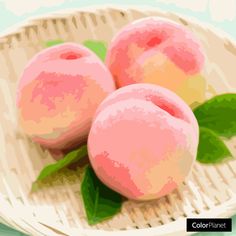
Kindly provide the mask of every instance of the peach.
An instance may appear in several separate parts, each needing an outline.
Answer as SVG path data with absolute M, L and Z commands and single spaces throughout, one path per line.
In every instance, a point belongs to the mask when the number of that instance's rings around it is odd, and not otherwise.
M 189 104 L 196 102 L 203 102 L 205 95 L 205 81 L 200 73 L 204 63 L 204 56 L 200 44 L 195 36 L 188 30 L 182 26 L 169 20 L 165 20 L 157 17 L 147 17 L 136 21 L 124 27 L 113 39 L 107 53 L 106 64 L 110 70 L 116 82 L 118 88 L 135 83 L 151 83 L 165 87 L 175 92 L 185 100 Z
M 115 85 L 112 76 L 106 67 L 94 53 L 82 46 L 72 43 L 66 43 L 43 50 L 35 56 L 27 65 L 21 77 L 18 85 L 17 104 L 19 115 L 19 122 L 24 131 L 35 141 L 48 148 L 55 149 L 61 149 L 68 148 L 72 145 L 85 142 L 91 125 L 92 119 L 97 107 L 108 94 L 115 90 Z
M 198 124 L 194 115 L 188 105 L 178 96 L 169 90 L 156 85 L 140 83 L 126 86 L 117 90 L 106 98 L 99 107 L 94 118 L 88 138 L 88 151 L 90 161 L 98 177 L 101 181 L 114 190 L 131 199 L 140 200 L 148 200 L 158 198 L 169 193 L 183 182 L 190 172 L 193 163 L 196 157 L 198 142 Z

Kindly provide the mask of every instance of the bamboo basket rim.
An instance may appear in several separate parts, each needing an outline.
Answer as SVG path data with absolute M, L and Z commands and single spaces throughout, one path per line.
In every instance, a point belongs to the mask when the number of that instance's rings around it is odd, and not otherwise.
M 79 12 L 95 12 L 98 10 L 102 10 L 111 9 L 124 11 L 130 9 L 140 11 L 153 11 L 153 8 L 147 5 L 139 6 L 130 5 L 128 4 L 124 6 L 118 4 L 114 4 L 98 5 L 95 4 L 91 6 L 84 6 L 76 9 L 72 8 L 68 8 L 63 10 L 52 11 L 51 13 L 47 13 L 39 14 L 32 16 L 13 25 L 0 32 L 0 43 L 2 39 L 18 33 L 27 26 L 33 26 L 37 20 L 41 20 L 64 17 L 69 16 L 74 13 Z M 214 34 L 223 39 L 225 38 L 232 42 L 232 44 L 236 46 L 236 39 L 229 34 L 225 31 L 219 28 L 214 26 L 210 23 L 201 21 L 194 17 L 189 16 L 185 15 L 183 16 L 180 14 L 165 10 L 156 7 L 154 11 L 165 14 L 171 14 L 178 17 L 183 19 L 190 23 L 198 26 L 202 28 L 206 28 L 210 30 Z
M 163 13 L 164 14 L 171 14 L 184 20 L 193 25 L 195 25 L 198 27 L 207 29 L 218 38 L 229 41 L 233 46 L 236 50 L 236 40 L 232 38 L 226 33 L 207 24 L 203 24 L 186 16 L 182 17 L 177 14 L 166 11 L 161 11 L 159 8 L 155 9 L 148 7 L 140 7 L 128 6 L 123 7 L 114 5 L 107 7 L 96 6 L 90 7 L 84 7 L 77 9 L 73 9 L 58 11 L 54 13 L 50 14 L 45 14 L 30 18 L 10 28 L 7 33 L 0 34 L 0 44 L 5 43 L 5 39 L 13 36 L 22 31 L 25 27 L 30 26 L 34 26 L 39 21 L 49 19 L 61 18 L 66 18 L 72 16 L 72 14 L 79 12 L 93 12 L 101 9 L 105 10 L 109 8 L 122 11 L 133 9 L 131 10 L 143 11 L 145 10 L 154 12 L 154 11 Z M 134 234 L 140 236 L 146 233 L 151 236 L 152 235 L 162 235 L 164 231 L 167 234 L 173 233 L 173 229 L 177 233 L 178 231 L 183 229 L 182 225 L 186 218 L 182 218 L 177 220 L 160 226 L 156 226 L 151 228 L 137 229 L 131 229 L 111 231 L 107 231 L 102 229 L 79 229 L 71 227 L 70 229 L 63 226 L 55 225 L 53 226 L 44 221 L 39 219 L 37 223 L 35 218 L 29 219 L 23 218 L 18 220 L 22 222 L 29 220 L 40 225 L 46 229 L 54 228 L 66 235 L 86 235 L 88 234 L 105 236 L 112 235 L 122 235 L 126 236 Z M 229 209 L 232 213 L 236 213 L 236 194 L 232 192 L 232 199 L 214 208 L 215 212 L 220 215 L 225 214 L 225 209 Z M 199 218 L 204 217 L 211 216 L 212 211 L 208 210 L 204 212 L 195 217 Z M 9 224 L 12 226 L 10 217 L 15 218 L 0 209 L 0 216 L 5 213 L 6 218 L 8 218 Z M 4 203 L 11 208 L 4 196 L 3 197 L 0 192 L 0 202 Z M 9 189 L 9 195 L 13 194 Z

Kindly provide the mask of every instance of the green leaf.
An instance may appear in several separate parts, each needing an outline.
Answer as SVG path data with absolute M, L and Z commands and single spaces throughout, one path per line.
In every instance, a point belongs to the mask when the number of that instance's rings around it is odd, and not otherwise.
M 88 40 L 84 42 L 83 41 L 83 45 L 91 50 L 103 61 L 105 60 L 107 49 L 107 47 L 105 43 L 101 41 Z
M 27 236 L 27 235 L 16 230 L 0 223 L 0 235 L 3 236 Z
M 90 165 L 86 167 L 81 187 L 81 191 L 83 200 L 88 221 L 89 225 L 93 225 L 102 221 L 110 218 L 116 214 L 121 210 L 122 196 L 116 192 L 110 189 L 101 182 L 96 176 Z
M 62 40 L 59 39 L 57 40 L 48 41 L 45 43 L 46 47 L 49 47 L 64 43 Z
M 65 155 L 65 157 L 57 162 L 57 163 L 46 166 L 40 173 L 37 179 L 37 181 L 39 181 L 43 180 L 49 176 L 68 166 L 73 163 L 76 162 L 82 158 L 87 156 L 87 145 L 83 145 L 78 149 L 71 152 Z
M 197 160 L 202 163 L 209 163 L 207 164 L 214 163 L 218 163 L 223 161 L 231 156 L 230 152 L 222 140 L 213 131 L 206 128 L 200 127 L 200 132 L 199 143 L 198 147 Z
M 236 135 L 236 94 L 224 94 L 215 97 L 211 99 L 194 109 L 194 113 L 198 121 L 199 126 L 202 127 L 208 128 L 215 132 L 216 134 L 229 138 L 235 135 Z

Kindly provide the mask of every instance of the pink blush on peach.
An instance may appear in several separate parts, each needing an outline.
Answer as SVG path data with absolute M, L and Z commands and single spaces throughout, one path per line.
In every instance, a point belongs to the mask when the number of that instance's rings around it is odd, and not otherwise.
M 157 17 L 147 17 L 133 22 L 120 30 L 114 37 L 108 50 L 106 59 L 106 63 L 112 74 L 118 87 L 121 87 L 136 83 L 149 83 L 158 85 L 166 88 L 176 93 L 190 105 L 196 102 L 202 102 L 204 98 L 206 87 L 205 82 L 201 76 L 201 72 L 203 68 L 205 59 L 202 47 L 196 36 L 188 29 L 171 21 Z M 197 94 L 194 88 L 199 83 L 199 88 Z M 191 96 L 185 92 L 186 88 L 190 94 L 194 94 Z
M 64 53 L 60 55 L 60 58 L 66 60 L 74 60 L 78 59 L 82 57 L 80 54 L 72 52 L 66 52 L 68 53 Z
M 140 84 L 129 85 L 119 89 L 108 96 L 101 104 L 98 108 L 91 127 L 88 138 L 88 149 L 90 161 L 97 175 L 106 185 L 130 199 L 141 200 L 148 200 L 161 197 L 171 192 L 184 180 L 191 170 L 192 165 L 196 158 L 198 142 L 198 125 L 196 119 L 191 110 L 185 102 L 174 93 L 166 89 L 159 86 L 139 83 Z
M 42 51 L 33 58 L 26 67 L 21 77 L 18 85 L 17 104 L 20 124 L 24 131 L 34 140 L 43 146 L 52 149 L 68 149 L 76 143 L 79 144 L 85 142 L 91 125 L 93 116 L 98 106 L 108 94 L 115 90 L 115 84 L 109 71 L 96 55 L 83 46 L 71 43 L 65 43 Z

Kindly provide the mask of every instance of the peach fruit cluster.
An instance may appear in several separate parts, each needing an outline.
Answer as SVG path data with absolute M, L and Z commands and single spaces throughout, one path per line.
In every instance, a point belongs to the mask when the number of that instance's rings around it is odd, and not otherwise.
M 61 150 L 68 149 L 87 141 L 90 162 L 97 175 L 106 185 L 130 199 L 147 200 L 163 196 L 175 189 L 187 176 L 196 157 L 199 134 L 197 121 L 188 105 L 197 100 L 201 100 L 205 91 L 204 84 L 200 75 L 204 62 L 204 57 L 199 43 L 195 36 L 184 27 L 167 20 L 152 17 L 136 21 L 123 28 L 114 38 L 108 50 L 105 66 L 93 52 L 80 45 L 72 43 L 66 43 L 44 50 L 35 56 L 27 65 L 18 84 L 17 104 L 20 124 L 23 129 L 34 141 L 51 150 Z M 197 93 L 196 84 L 201 85 Z

